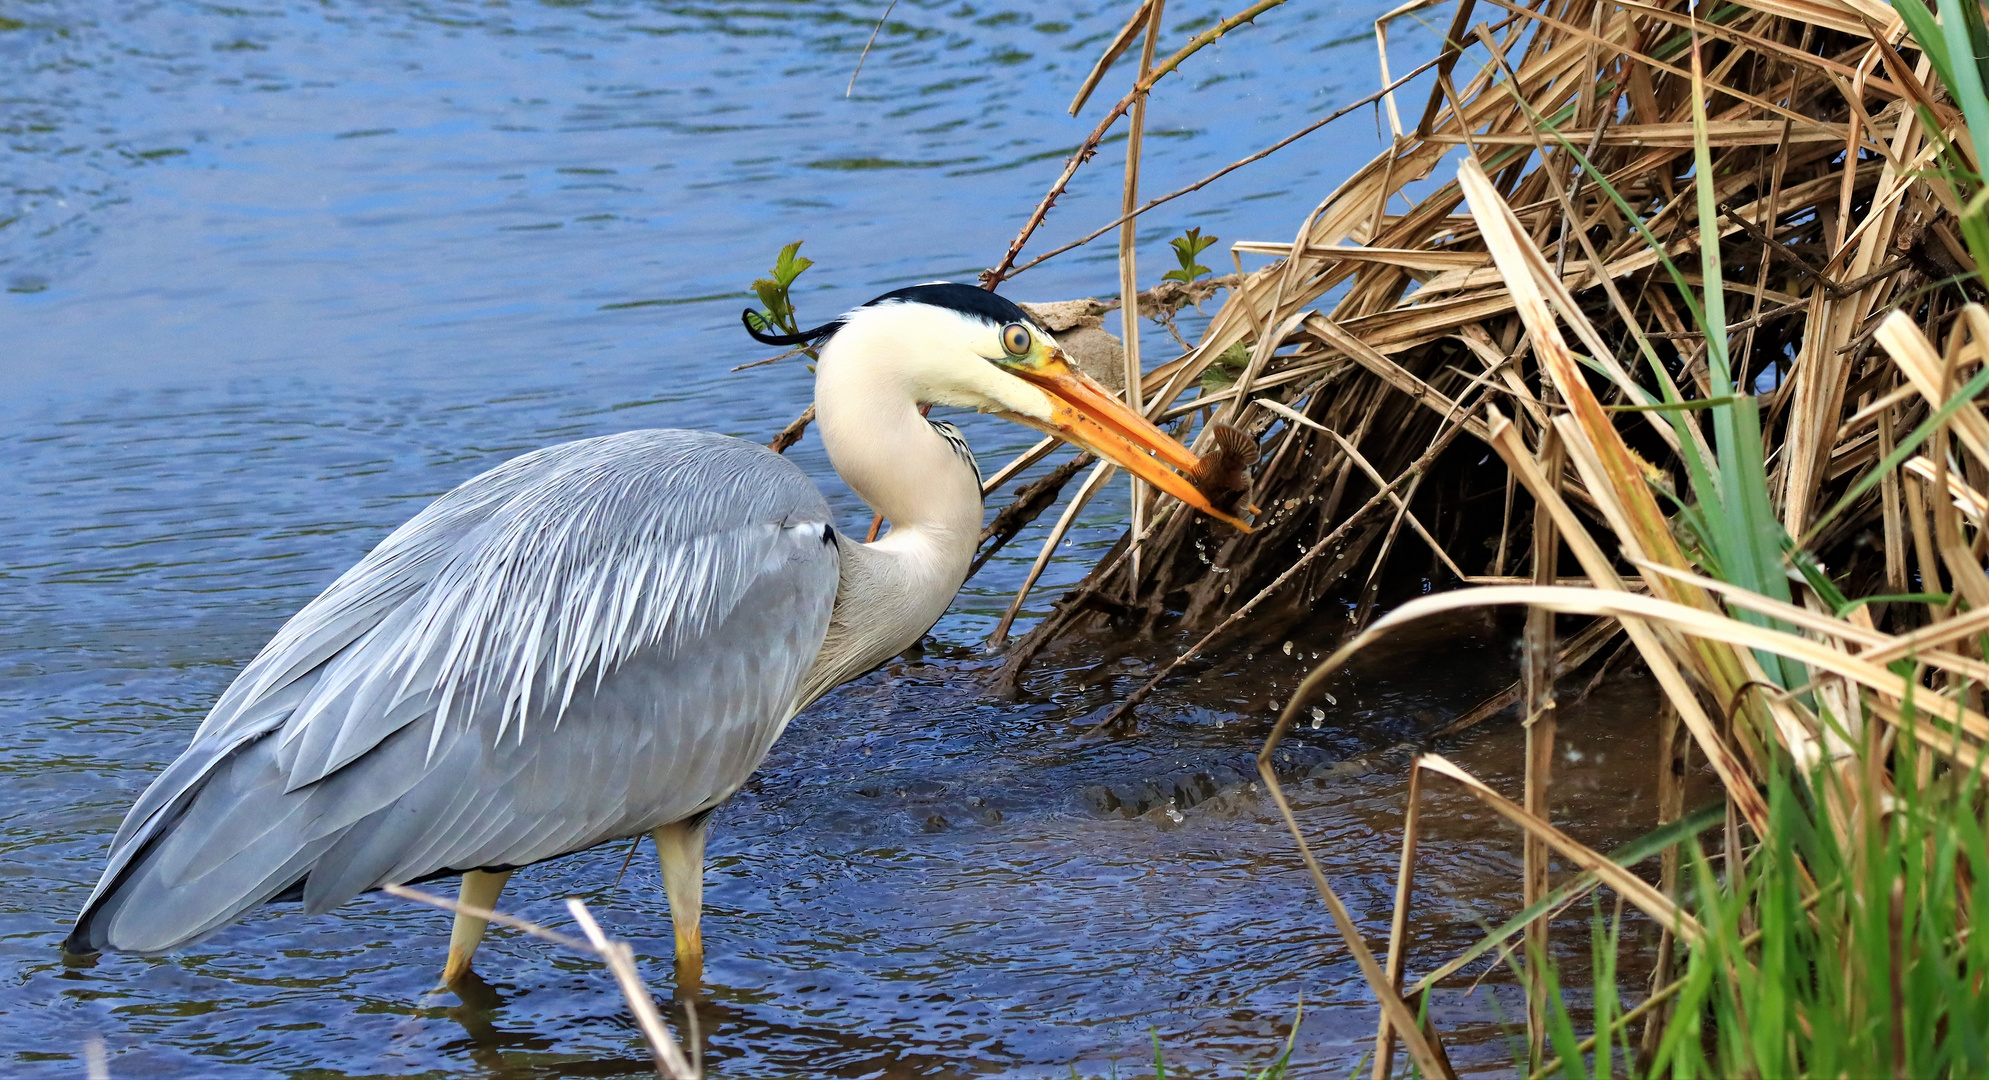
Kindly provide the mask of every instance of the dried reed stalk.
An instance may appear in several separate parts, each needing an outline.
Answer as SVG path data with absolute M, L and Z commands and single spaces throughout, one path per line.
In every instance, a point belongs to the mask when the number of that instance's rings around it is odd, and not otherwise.
M 569 898 L 566 906 L 586 936 L 583 941 L 523 919 L 455 901 L 401 885 L 388 884 L 381 890 L 395 896 L 507 926 L 572 950 L 597 956 L 608 968 L 642 1032 L 654 1060 L 657 1075 L 666 1079 L 700 1080 L 703 1072 L 688 1059 L 666 1026 L 635 966 L 633 948 L 625 942 L 608 938 L 583 902 L 576 898 Z

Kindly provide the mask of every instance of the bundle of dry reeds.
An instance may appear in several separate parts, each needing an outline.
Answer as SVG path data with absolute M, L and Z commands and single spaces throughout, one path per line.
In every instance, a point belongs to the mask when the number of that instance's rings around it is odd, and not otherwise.
M 1955 0 L 1748 0 L 1695 10 L 1687 0 L 1458 0 L 1431 89 L 1411 123 L 1381 94 L 1394 144 L 1313 208 L 1290 241 L 1236 244 L 1275 261 L 1243 276 L 1192 350 L 1143 374 L 1136 399 L 1153 417 L 1200 425 L 1200 451 L 1228 424 L 1260 440 L 1263 463 L 1246 498 L 1262 512 L 1247 536 L 1147 504 L 1117 549 L 1009 652 L 1008 686 L 1047 644 L 1089 621 L 1188 632 L 1195 642 L 1099 727 L 1114 725 L 1226 631 L 1282 635 L 1331 590 L 1356 589 L 1362 630 L 1319 667 L 1292 699 L 1259 760 L 1264 781 L 1284 808 L 1270 756 L 1290 725 L 1352 654 L 1404 621 L 1467 605 L 1528 606 L 1521 679 L 1447 731 L 1517 702 L 1528 729 L 1525 792 L 1508 799 L 1436 755 L 1414 764 L 1395 917 L 1385 960 L 1377 960 L 1307 851 L 1317 886 L 1382 1005 L 1376 1076 L 1400 1040 L 1424 1076 L 1450 1075 L 1439 1034 L 1413 1016 L 1413 996 L 1519 932 L 1541 956 L 1549 909 L 1602 883 L 1664 928 L 1655 991 L 1571 1053 L 1605 1067 L 1614 1035 L 1640 1015 L 1660 1017 L 1678 988 L 1675 950 L 1716 950 L 1736 1003 L 1759 974 L 1764 901 L 1744 897 L 1731 935 L 1707 921 L 1720 889 L 1704 882 L 1692 906 L 1680 899 L 1680 764 L 1688 753 L 1716 773 L 1726 796 L 1725 887 L 1736 892 L 1775 842 L 1769 797 L 1784 772 L 1801 778 L 1803 811 L 1836 851 L 1869 852 L 1880 839 L 1945 821 L 1918 898 L 1949 923 L 1922 943 L 1889 880 L 1857 877 L 1877 855 L 1858 854 L 1834 880 L 1814 850 L 1793 859 L 1804 932 L 1867 948 L 1893 992 L 1842 1006 L 1879 1037 L 1859 1052 L 1900 1076 L 1914 1072 L 1912 1048 L 1981 1019 L 1957 1011 L 1905 1031 L 1914 963 L 1955 964 L 1976 996 L 1988 961 L 1966 930 L 1982 858 L 1980 778 L 1989 740 L 1980 687 L 1989 682 L 1989 523 L 1989 318 L 1978 260 L 1989 253 L 1989 196 L 1969 122 L 1989 124 L 1981 9 Z M 1557 830 L 1549 820 L 1555 679 L 1623 635 L 1664 690 L 1659 774 L 1666 855 L 1653 883 Z M 1413 917 L 1419 787 L 1432 775 L 1459 784 L 1524 830 L 1526 915 L 1406 987 L 1405 926 Z M 1433 577 L 1482 586 L 1412 601 L 1370 626 L 1388 562 L 1407 543 L 1427 550 Z M 1839 1017 L 1814 1016 L 1812 957 L 1782 1040 L 1806 1070 Z M 1667 1042 L 1655 1022 L 1642 1049 L 1661 1065 L 1717 1038 L 1697 1026 Z M 1543 1063 L 1549 1008 L 1538 965 L 1528 973 L 1532 1063 Z M 1786 1017 L 1720 1013 L 1699 997 L 1690 1023 L 1781 1023 Z M 1097 134 L 1152 88 L 1160 68 L 1143 62 L 1139 82 Z M 1557 641 L 1554 614 L 1590 616 L 1586 631 Z M 1549 853 L 1581 871 L 1550 889 Z M 1114 47 L 1124 47 L 1159 5 L 1150 0 Z M 1031 230 L 1086 155 L 1079 154 L 1031 221 Z M 1936 993 L 1918 1008 L 1970 1009 Z M 1030 231 L 988 277 L 1002 280 Z M 1457 513 L 1473 499 L 1498 513 Z
M 1243 278 L 1191 352 L 1143 373 L 1140 401 L 1156 419 L 1198 418 L 1203 433 L 1228 423 L 1266 440 L 1250 501 L 1265 509 L 1254 534 L 1218 533 L 1182 515 L 1147 530 L 1135 559 L 1116 551 L 1010 654 L 1010 682 L 1043 645 L 1105 611 L 1147 633 L 1165 624 L 1203 633 L 1245 613 L 1302 618 L 1315 598 L 1352 581 L 1361 582 L 1366 622 L 1388 557 L 1405 541 L 1428 549 L 1441 573 L 1468 581 L 1502 578 L 1527 560 L 1528 502 L 1497 463 L 1471 469 L 1490 441 L 1486 406 L 1510 412 L 1530 446 L 1567 406 L 1525 329 L 1517 289 L 1455 179 L 1403 207 L 1404 193 L 1466 157 L 1484 172 L 1548 275 L 1543 285 L 1578 335 L 1588 382 L 1604 408 L 1652 406 L 1662 395 L 1643 356 L 1654 356 L 1684 398 L 1710 399 L 1708 348 L 1666 272 L 1667 255 L 1700 287 L 1687 4 L 1461 1 L 1421 119 L 1405 128 L 1393 96 L 1381 95 L 1395 144 L 1313 208 L 1291 242 L 1239 242 L 1235 251 L 1279 257 Z M 1759 394 L 1772 500 L 1790 532 L 1856 592 L 1907 592 L 1915 559 L 1902 483 L 1873 486 L 1819 526 L 1818 518 L 1927 411 L 1914 382 L 1874 347 L 1878 318 L 1900 304 L 1933 331 L 1948 327 L 1974 290 L 1951 189 L 1934 173 L 1936 153 L 1969 134 L 1888 7 L 1773 0 L 1702 20 L 1705 88 L 1733 387 Z M 1674 426 L 1648 411 L 1614 416 L 1624 440 L 1656 482 L 1685 491 Z M 1496 488 L 1502 496 L 1495 530 L 1439 520 L 1441 508 Z M 1578 513 L 1604 523 L 1581 476 L 1563 485 Z M 1412 2 L 1380 24 L 1428 5 Z

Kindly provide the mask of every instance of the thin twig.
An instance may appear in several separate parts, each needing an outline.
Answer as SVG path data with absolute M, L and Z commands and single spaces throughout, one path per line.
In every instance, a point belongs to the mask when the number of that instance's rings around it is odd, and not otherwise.
M 1056 497 L 1075 474 L 1095 460 L 1091 454 L 1083 453 L 1020 489 L 1012 503 L 1000 510 L 983 530 L 978 550 L 967 576 L 971 580 L 985 564 L 1024 528 L 1055 502 Z
M 631 1008 L 657 1062 L 659 1075 L 696 1079 L 699 1075 L 668 1032 L 649 992 L 637 971 L 632 947 L 625 942 L 609 939 L 583 902 L 570 896 L 566 901 L 568 911 L 580 926 L 596 952 L 605 961 Z
M 1431 60 L 1380 90 L 1345 106 L 1326 116 L 1309 124 L 1268 147 L 1236 161 L 1187 186 L 1153 199 L 1134 210 L 1123 214 L 1081 238 L 1054 249 L 1008 271 L 1001 280 L 1009 279 L 1050 259 L 1084 245 L 1159 206 L 1196 191 L 1240 168 L 1258 161 L 1341 118 L 1373 103 L 1383 95 L 1424 72 L 1440 61 Z
M 871 48 L 895 7 L 897 0 L 890 0 L 887 7 L 875 26 L 860 55 L 846 90 L 846 99 L 852 96 L 855 83 Z
M 1142 97 L 1162 78 L 1176 69 L 1187 58 L 1233 29 L 1282 4 L 1286 0 L 1258 0 L 1243 12 L 1219 22 L 1200 34 L 1137 82 L 1132 91 L 1107 113 L 1067 161 L 1064 169 L 1032 213 L 997 265 L 981 275 L 982 284 L 991 291 L 1009 276 L 1009 271 L 1022 248 L 1061 195 L 1078 168 L 1093 155 L 1112 125 L 1130 108 L 1134 100 Z
M 1038 579 L 1080 512 L 1116 468 L 1112 463 L 1101 461 L 1068 503 L 1065 510 L 1046 538 L 1037 558 L 987 642 L 988 652 L 997 652 L 1006 645 L 1008 631 Z
M 797 347 L 776 356 L 735 366 L 729 369 L 730 372 L 737 372 L 768 365 L 802 354 L 804 349 Z
M 1379 473 L 1354 445 L 1336 431 L 1309 419 L 1289 407 L 1266 398 L 1254 400 L 1255 405 L 1275 412 L 1289 420 L 1321 431 L 1336 441 L 1379 489 L 1389 490 L 1389 497 L 1412 528 L 1446 567 L 1460 580 L 1468 577 L 1410 510 L 1407 502 L 1392 490 Z
M 1073 98 L 1068 110 L 1069 114 L 1074 117 L 1079 113 L 1093 91 L 1111 67 L 1130 45 L 1132 41 L 1149 22 L 1148 15 L 1154 0 L 1144 0 L 1132 16 L 1103 52 Z
M 768 445 L 775 453 L 783 453 L 799 441 L 808 425 L 815 419 L 816 411 L 812 402 L 796 419 L 788 424 Z

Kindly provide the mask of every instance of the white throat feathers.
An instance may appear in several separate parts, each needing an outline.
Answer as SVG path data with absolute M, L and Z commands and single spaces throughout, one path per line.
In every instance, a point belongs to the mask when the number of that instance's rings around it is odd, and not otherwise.
M 966 576 L 983 525 L 981 480 L 971 452 L 957 427 L 921 416 L 921 405 L 938 404 L 1048 416 L 1049 400 L 1039 391 L 962 347 L 961 341 L 994 336 L 996 331 L 961 313 L 918 303 L 885 303 L 852 311 L 822 349 L 816 379 L 816 427 L 839 474 L 855 493 L 889 522 L 889 531 L 870 545 L 839 533 L 842 583 L 822 655 L 803 683 L 797 709 L 834 686 L 871 669 L 910 646 L 944 614 Z

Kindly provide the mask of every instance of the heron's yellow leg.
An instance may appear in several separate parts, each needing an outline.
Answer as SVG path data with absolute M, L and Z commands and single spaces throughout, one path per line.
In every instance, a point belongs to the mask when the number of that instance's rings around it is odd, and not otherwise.
M 443 979 L 445 985 L 456 981 L 470 971 L 472 958 L 487 928 L 487 920 L 458 912 L 455 917 Z M 458 899 L 460 904 L 492 911 L 512 871 L 487 872 L 473 869 L 463 875 Z
M 702 889 L 702 868 L 706 837 L 706 818 L 694 823 L 680 822 L 660 827 L 651 833 L 657 847 L 664 886 L 671 912 L 675 936 L 676 962 L 679 979 L 692 982 L 700 981 L 703 955 L 700 928 Z

